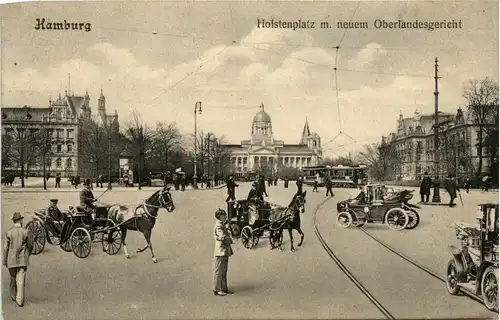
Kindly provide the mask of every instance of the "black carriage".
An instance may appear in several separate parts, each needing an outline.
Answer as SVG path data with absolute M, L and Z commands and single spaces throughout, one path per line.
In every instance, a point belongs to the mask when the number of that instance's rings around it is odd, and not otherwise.
M 96 240 L 102 242 L 103 251 L 111 255 L 117 254 L 121 247 L 121 232 L 117 225 L 112 220 L 107 217 L 107 206 L 96 206 L 92 219 L 90 220 L 87 213 L 80 207 L 72 208 L 67 212 L 65 221 L 61 224 L 53 220 L 50 216 L 46 216 L 45 212 L 39 211 L 35 213 L 33 220 L 28 223 L 27 227 L 33 235 L 34 241 L 34 245 L 33 254 L 38 254 L 42 252 L 47 241 L 53 245 L 59 245 L 64 251 L 68 252 L 72 251 L 78 258 L 85 258 L 90 255 L 92 243 Z
M 286 208 L 281 206 L 264 201 L 257 202 L 257 204 L 248 203 L 246 199 L 234 201 L 228 203 L 228 222 L 230 227 L 231 233 L 233 237 L 240 237 L 244 247 L 250 249 L 257 245 L 261 236 L 264 236 L 267 231 L 270 243 L 272 248 L 278 247 L 282 242 L 282 234 L 280 230 L 287 217 L 285 213 Z
M 461 247 L 449 246 L 452 256 L 447 265 L 446 276 L 446 284 L 448 292 L 453 295 L 457 295 L 461 288 L 481 298 L 486 308 L 492 311 L 498 312 L 498 280 L 499 252 L 498 248 L 499 232 L 499 204 L 483 204 L 478 206 L 476 217 L 478 221 L 478 226 L 471 225 L 464 223 L 455 223 L 455 232 L 457 237 L 461 242 Z
M 421 207 L 408 203 L 413 197 L 413 190 L 403 190 L 395 191 L 391 188 L 388 188 L 381 184 L 370 184 L 366 186 L 366 193 L 364 198 L 341 201 L 337 203 L 337 224 L 343 228 L 347 228 L 353 225 L 359 227 L 363 226 L 366 223 L 384 223 L 394 230 L 413 229 L 417 227 L 420 220 L 419 215 L 416 209 Z

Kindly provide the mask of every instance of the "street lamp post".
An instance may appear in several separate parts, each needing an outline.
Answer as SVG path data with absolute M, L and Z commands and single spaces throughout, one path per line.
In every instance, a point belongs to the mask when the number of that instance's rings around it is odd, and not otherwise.
M 194 165 L 193 188 L 197 189 L 197 138 L 197 121 L 196 123 L 197 117 L 197 111 L 200 115 L 202 114 L 202 110 L 201 105 L 202 105 L 201 101 L 197 101 L 195 105 L 194 110 Z
M 433 195 L 432 199 L 432 203 L 436 204 L 441 203 L 439 192 L 440 185 L 439 176 L 439 137 L 438 100 L 439 91 L 438 90 L 438 60 L 436 56 L 435 63 L 435 89 L 434 93 L 435 99 L 434 132 L 434 165 L 435 177 Z

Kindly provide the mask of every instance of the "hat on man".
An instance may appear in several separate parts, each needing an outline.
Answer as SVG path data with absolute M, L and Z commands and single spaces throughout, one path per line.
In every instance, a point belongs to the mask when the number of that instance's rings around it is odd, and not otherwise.
M 257 187 L 258 185 L 258 183 L 254 181 L 252 184 L 252 187 Z
M 12 218 L 12 220 L 14 223 L 18 221 L 23 219 L 24 218 L 21 214 L 20 212 L 15 212 Z
M 223 215 L 227 215 L 225 211 L 224 210 L 219 208 L 215 213 L 215 218 L 216 218 L 220 220 L 220 217 Z
M 425 170 L 424 175 L 428 175 L 428 172 L 426 171 Z
M 57 203 L 58 201 L 58 199 L 51 199 L 50 202 Z

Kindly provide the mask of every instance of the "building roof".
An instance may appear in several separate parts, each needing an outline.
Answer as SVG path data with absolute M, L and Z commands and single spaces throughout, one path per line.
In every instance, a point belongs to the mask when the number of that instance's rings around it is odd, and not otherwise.
M 43 117 L 49 114 L 49 108 L 37 107 L 30 107 L 25 106 L 25 107 L 1 107 L 2 115 L 2 121 L 8 122 L 11 121 L 22 121 L 26 122 L 31 121 L 35 122 L 38 121 L 42 121 Z M 28 113 L 31 117 L 31 119 L 27 119 Z
M 254 122 L 271 122 L 271 118 L 264 110 L 264 106 L 262 102 L 260 106 L 260 111 L 254 116 L 253 121 Z

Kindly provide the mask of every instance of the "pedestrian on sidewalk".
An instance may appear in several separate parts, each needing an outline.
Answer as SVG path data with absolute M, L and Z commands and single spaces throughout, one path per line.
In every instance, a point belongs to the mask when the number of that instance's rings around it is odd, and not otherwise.
M 230 175 L 228 180 L 227 183 L 227 187 L 228 197 L 226 198 L 226 202 L 233 201 L 235 201 L 235 187 L 238 187 L 238 185 L 236 184 L 232 175 Z
M 464 183 L 464 187 L 467 193 L 469 193 L 471 185 L 470 179 L 471 178 L 467 177 Z
M 450 202 L 448 206 L 453 207 L 457 205 L 453 202 L 457 197 L 457 192 L 459 192 L 459 189 L 454 176 L 453 174 L 449 174 L 449 175 L 445 182 L 445 187 L 450 197 Z
M 231 238 L 230 233 L 224 222 L 227 220 L 227 213 L 222 209 L 218 209 L 215 213 L 216 222 L 213 230 L 213 234 L 215 242 L 214 251 L 214 263 L 213 286 L 213 294 L 217 296 L 225 296 L 234 293 L 228 290 L 227 279 L 228 265 L 229 257 L 234 254 L 231 245 L 233 242 Z
M 326 184 L 326 196 L 330 195 L 332 197 L 334 196 L 332 190 L 332 184 L 333 186 L 331 179 L 328 177 L 325 184 Z
M 7 231 L 5 235 L 5 244 L 3 256 L 3 265 L 8 268 L 11 279 L 10 280 L 10 298 L 20 307 L 24 307 L 25 297 L 25 284 L 27 268 L 29 264 L 29 257 L 33 248 L 33 237 L 30 231 L 23 227 L 23 218 L 19 212 L 15 212 L 12 218 L 14 224 L 12 228 Z
M 60 188 L 61 186 L 60 187 L 61 178 L 60 174 L 57 174 L 56 178 L 55 179 L 55 188 Z
M 430 192 L 432 185 L 432 180 L 428 174 L 428 172 L 424 172 L 424 177 L 420 185 L 420 189 L 421 201 L 423 204 L 425 199 L 425 203 L 427 203 L 429 202 Z

